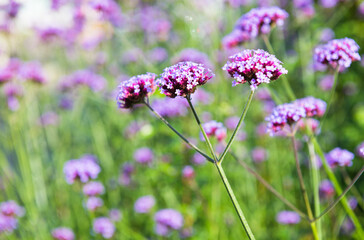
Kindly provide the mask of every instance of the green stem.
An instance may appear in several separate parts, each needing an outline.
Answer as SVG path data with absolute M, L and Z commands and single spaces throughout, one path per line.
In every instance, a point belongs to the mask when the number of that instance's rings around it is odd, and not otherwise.
M 291 137 L 292 145 L 294 153 L 295 162 L 299 180 L 302 196 L 303 196 L 307 211 L 309 219 L 311 220 L 313 219 L 313 215 L 309 201 L 309 200 L 306 189 L 304 183 L 303 177 L 300 165 L 298 158 L 298 154 L 297 152 L 295 136 L 293 134 Z M 319 239 L 315 223 L 311 222 L 311 228 L 315 239 Z
M 311 140 L 309 140 L 307 144 L 308 144 L 308 148 L 310 157 L 311 169 L 313 190 L 314 200 L 314 210 L 315 210 L 314 214 L 315 218 L 321 213 L 320 206 L 319 190 L 320 174 L 319 169 L 317 166 L 317 162 L 315 153 L 314 146 Z M 320 240 L 322 237 L 322 226 L 321 221 L 317 221 L 316 224 L 317 225 L 318 237 Z
M 221 165 L 221 162 L 218 162 L 218 160 L 212 147 L 211 143 L 208 138 L 207 135 L 202 126 L 198 116 L 191 102 L 190 96 L 187 96 L 186 98 L 189 104 L 194 116 L 197 123 L 203 135 L 212 155 L 214 159 L 214 165 L 215 165 L 227 191 L 230 198 L 238 215 L 240 220 L 247 235 L 250 240 L 255 240 L 254 234 L 253 234 L 245 217 L 237 200 L 229 182 Z
M 330 180 L 334 186 L 336 193 L 339 195 L 343 194 L 343 193 L 342 189 L 335 176 L 332 170 L 328 164 L 323 152 L 315 137 L 312 138 L 315 150 L 316 150 L 322 160 L 323 166 Z M 345 196 L 343 195 L 340 201 L 346 212 L 352 220 L 355 227 L 358 235 L 360 239 L 364 239 L 364 234 L 363 229 L 358 219 L 352 209 L 351 209 Z
M 246 116 L 248 110 L 253 98 L 254 92 L 254 90 L 251 90 L 249 95 L 247 103 L 245 105 L 243 112 L 235 129 L 228 143 L 218 161 L 220 163 L 222 163 L 234 140 L 238 131 L 239 131 L 244 120 Z
M 291 101 L 295 100 L 296 98 L 296 97 L 288 81 L 288 80 L 285 75 L 282 75 L 281 77 L 283 81 L 284 86 L 287 94 Z M 265 44 L 268 50 L 271 54 L 275 54 L 274 51 L 274 50 L 269 40 L 268 35 L 263 34 L 262 37 Z

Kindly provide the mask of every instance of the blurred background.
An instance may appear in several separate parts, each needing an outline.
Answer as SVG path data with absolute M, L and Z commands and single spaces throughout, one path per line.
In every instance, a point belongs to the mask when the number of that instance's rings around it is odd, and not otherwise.
M 332 39 L 348 37 L 354 39 L 360 46 L 364 46 L 364 2 L 351 0 L 287 1 L 262 0 L 258 1 L 242 0 L 121 1 L 111 0 L 1 0 L 0 22 L 0 202 L 15 201 L 24 211 L 9 228 L 0 217 L 0 239 L 52 239 L 52 231 L 60 226 L 73 230 L 74 239 L 101 239 L 110 237 L 99 233 L 94 224 L 97 218 L 108 216 L 115 228 L 110 239 L 244 239 L 245 235 L 228 196 L 214 167 L 186 145 L 144 106 L 137 106 L 131 110 L 119 110 L 115 101 L 118 84 L 134 76 L 148 72 L 159 74 L 167 67 L 181 61 L 189 60 L 203 64 L 217 75 L 193 95 L 194 105 L 203 122 L 216 121 L 222 123 L 227 132 L 227 139 L 212 139 L 215 150 L 221 153 L 240 116 L 249 93 L 248 85 L 231 86 L 233 81 L 222 69 L 229 56 L 244 49 L 267 49 L 262 39 L 258 37 L 240 46 L 227 46 L 223 40 L 234 28 L 236 20 L 255 7 L 277 6 L 290 13 L 283 26 L 272 29 L 269 38 L 276 56 L 288 71 L 287 79 L 297 98 L 312 96 L 328 102 L 333 82 L 333 71 L 313 63 L 314 48 Z M 245 123 L 232 147 L 239 159 L 247 163 L 260 174 L 285 197 L 303 211 L 304 205 L 300 191 L 290 141 L 283 137 L 270 137 L 265 130 L 265 119 L 276 105 L 291 101 L 279 79 L 269 85 L 269 92 L 264 85 L 260 86 L 249 110 Z M 338 83 L 328 115 L 316 137 L 325 153 L 338 146 L 356 154 L 352 166 L 333 170 L 343 189 L 363 165 L 363 156 L 356 152 L 357 146 L 364 141 L 364 62 L 354 62 L 349 68 L 339 74 Z M 278 212 L 289 209 L 228 154 L 224 164 L 225 170 L 250 225 L 257 239 L 313 239 L 309 224 L 303 219 L 297 224 L 284 225 L 276 221 Z M 207 153 L 208 151 L 186 102 L 182 99 L 168 100 L 157 90 L 150 98 L 151 105 L 177 129 Z M 72 184 L 65 179 L 65 165 L 69 160 L 91 158 L 101 168 L 94 181 L 101 182 L 105 189 L 94 204 L 88 202 L 90 198 L 84 191 L 84 183 L 76 181 Z M 354 228 L 340 204 L 322 219 L 323 239 L 353 239 Z M 163 209 L 174 209 L 183 216 L 183 224 L 163 236 L 157 232 L 156 213 Z M 310 198 L 312 198 L 309 158 L 305 135 L 301 134 L 298 139 L 299 155 Z M 354 210 L 360 221 L 364 223 L 363 178 L 359 180 L 347 196 L 358 203 Z M 147 210 L 137 210 L 136 201 L 142 196 L 153 196 L 152 204 L 142 204 Z M 321 194 L 322 209 L 335 199 L 335 193 L 328 191 Z M 327 178 L 325 171 L 320 169 L 320 181 Z

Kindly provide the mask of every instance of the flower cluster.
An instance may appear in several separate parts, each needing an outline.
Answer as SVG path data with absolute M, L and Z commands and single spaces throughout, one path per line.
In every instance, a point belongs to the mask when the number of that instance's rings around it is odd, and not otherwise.
M 354 154 L 347 150 L 343 149 L 337 147 L 325 155 L 325 157 L 327 161 L 331 168 L 338 166 L 344 167 L 345 166 L 352 166 L 352 161 L 354 158 Z
M 319 63 L 329 65 L 336 69 L 337 66 L 347 68 L 350 66 L 353 61 L 359 61 L 361 58 L 358 52 L 359 48 L 358 44 L 352 39 L 348 38 L 344 38 L 342 39 L 334 39 L 323 45 L 316 47 L 314 51 L 314 60 Z
M 335 194 L 335 190 L 332 183 L 329 180 L 325 179 L 326 180 L 322 180 L 319 186 L 319 193 L 321 198 L 325 198 L 326 199 L 331 197 Z
M 134 205 L 134 208 L 135 212 L 140 213 L 148 213 L 150 210 L 155 204 L 155 199 L 153 196 L 149 195 L 148 195 L 146 196 L 145 196 L 138 198 Z
M 24 208 L 20 206 L 14 201 L 10 200 L 10 201 L 0 203 L 0 234 L 4 232 L 9 233 L 10 233 L 17 228 L 18 222 L 17 217 L 22 217 L 25 213 L 25 212 Z
M 134 154 L 134 158 L 136 161 L 137 162 L 143 164 L 149 164 L 153 161 L 154 157 L 153 151 L 150 149 L 146 147 L 144 147 L 136 150 Z
M 180 212 L 177 211 L 173 209 L 162 209 L 156 213 L 154 217 L 156 224 L 155 230 L 158 235 L 163 236 L 167 236 L 170 232 L 172 230 L 177 230 L 181 229 L 184 223 L 184 221 L 183 217 Z
M 131 108 L 135 104 L 143 102 L 145 98 L 152 94 L 155 90 L 154 82 L 156 75 L 151 73 L 135 76 L 126 81 L 121 82 L 119 86 L 119 92 L 117 96 L 117 101 L 119 108 Z
M 96 92 L 100 91 L 105 88 L 106 84 L 106 80 L 101 76 L 89 70 L 78 70 L 62 79 L 60 87 L 62 91 L 72 90 L 73 89 L 79 86 L 88 86 L 92 91 Z
M 296 224 L 300 222 L 300 217 L 298 213 L 291 211 L 282 211 L 278 213 L 276 218 L 277 222 L 281 224 L 286 225 Z
M 323 100 L 315 98 L 311 96 L 310 96 L 300 99 L 298 99 L 293 103 L 304 108 L 306 112 L 306 116 L 309 117 L 317 116 L 319 117 L 323 116 L 326 110 L 326 106 L 327 104 Z
M 98 174 L 100 173 L 101 169 L 97 162 L 95 157 L 91 155 L 85 155 L 80 158 L 81 159 L 76 159 L 70 160 L 66 162 L 63 169 L 67 183 L 72 184 L 73 184 L 75 180 L 79 179 L 80 181 L 84 183 L 88 181 L 90 180 L 88 179 L 93 179 L 97 178 Z
M 243 42 L 249 41 L 255 38 L 260 34 L 268 34 L 273 26 L 282 26 L 285 20 L 288 16 L 287 12 L 277 7 L 264 7 L 253 9 L 247 13 L 240 17 L 236 23 L 233 32 L 223 39 L 224 45 L 230 48 L 242 43 Z
M 75 238 L 75 236 L 72 230 L 68 228 L 64 227 L 60 227 L 52 230 L 52 237 L 57 240 L 74 240 Z
M 189 165 L 185 166 L 182 170 L 182 175 L 183 179 L 188 180 L 193 179 L 195 175 L 195 172 L 193 167 Z
M 98 217 L 100 218 L 96 218 L 93 222 L 93 228 L 94 232 L 103 236 L 103 238 L 107 239 L 111 238 L 114 234 L 115 230 L 115 227 L 113 223 L 109 218 L 105 217 Z
M 362 158 L 364 158 L 364 142 L 360 143 L 357 147 L 356 151 L 358 156 Z
M 202 126 L 208 137 L 212 136 L 216 137 L 218 141 L 222 141 L 226 138 L 227 134 L 227 130 L 224 126 L 223 123 L 212 120 L 203 124 L 202 125 Z M 200 139 L 203 141 L 205 141 L 204 137 L 202 133 L 200 133 Z
M 259 50 L 244 50 L 234 55 L 229 57 L 229 61 L 224 65 L 223 70 L 226 70 L 230 76 L 234 78 L 233 85 L 234 86 L 240 83 L 243 84 L 247 82 L 249 83 L 252 90 L 256 89 L 261 83 L 268 83 L 277 79 L 280 75 L 289 73 L 286 69 L 282 67 L 281 62 L 275 56 L 270 54 L 263 50 L 257 49 Z
M 116 1 L 112 0 L 91 0 L 89 4 L 94 9 L 101 14 L 102 18 L 110 22 L 115 26 L 120 28 L 122 21 L 122 16 L 121 9 L 119 5 Z
M 93 181 L 88 183 L 83 186 L 83 192 L 88 198 L 85 205 L 86 205 L 86 208 L 91 211 L 95 211 L 98 207 L 99 208 L 103 206 L 103 201 L 101 198 L 97 197 L 97 195 L 101 195 L 104 193 L 105 189 L 102 183 L 101 182 Z
M 174 98 L 177 96 L 186 97 L 186 96 L 195 92 L 197 86 L 205 84 L 206 82 L 214 76 L 212 72 L 201 64 L 190 62 L 181 62 L 165 69 L 160 78 L 155 81 L 159 86 L 162 93 L 169 97 Z

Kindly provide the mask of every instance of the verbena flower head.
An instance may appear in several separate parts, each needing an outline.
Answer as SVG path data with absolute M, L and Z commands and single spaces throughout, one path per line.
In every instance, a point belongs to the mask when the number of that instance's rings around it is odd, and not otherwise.
M 114 26 L 119 27 L 121 26 L 122 22 L 122 14 L 121 9 L 118 3 L 113 0 L 91 0 L 89 3 L 92 8 L 99 12 L 102 16 L 102 18 L 106 20 L 111 22 Z
M 101 198 L 92 196 L 93 197 L 89 197 L 86 202 L 86 208 L 90 211 L 94 211 L 99 208 L 103 206 L 103 200 Z
M 335 190 L 332 183 L 329 180 L 325 179 L 326 180 L 322 180 L 319 186 L 319 192 L 321 197 L 323 198 L 327 198 L 331 197 L 335 194 Z
M 100 91 L 104 88 L 106 84 L 106 80 L 101 76 L 97 74 L 92 71 L 86 69 L 84 70 L 78 70 L 62 79 L 61 86 L 60 86 L 63 91 L 70 90 L 71 90 L 78 86 L 88 86 L 92 91 L 96 92 Z
M 329 65 L 335 68 L 338 66 L 344 68 L 348 68 L 353 61 L 359 61 L 361 58 L 358 52 L 359 48 L 358 44 L 352 39 L 348 38 L 341 39 L 334 39 L 323 45 L 316 47 L 314 53 L 314 60 L 319 63 Z
M 191 160 L 193 164 L 198 165 L 202 165 L 206 163 L 206 161 L 207 161 L 205 157 L 199 153 L 195 153 L 192 158 Z
M 148 164 L 152 162 L 154 158 L 154 155 L 152 150 L 146 147 L 144 147 L 136 150 L 134 154 L 134 159 L 139 163 L 144 164 Z
M 0 205 L 0 214 L 5 216 L 14 217 L 22 217 L 25 213 L 25 209 L 17 204 L 15 201 L 11 200 L 10 201 L 2 202 Z
M 105 189 L 102 183 L 100 182 L 95 181 L 91 181 L 83 186 L 83 193 L 87 196 L 93 196 L 100 195 L 104 193 Z
M 193 179 L 195 175 L 194 168 L 191 166 L 188 165 L 186 166 L 182 169 L 182 177 L 185 179 Z
M 220 122 L 219 122 L 212 120 L 201 125 L 206 133 L 207 136 L 209 137 L 213 136 L 217 138 L 218 141 L 222 141 L 226 138 L 227 134 L 227 131 L 223 124 Z M 205 141 L 204 137 L 202 133 L 200 133 L 200 139 L 203 141 Z
M 70 228 L 63 227 L 59 227 L 52 230 L 52 237 L 57 240 L 74 240 L 75 238 L 75 236 L 73 232 Z
M 40 63 L 36 62 L 30 62 L 23 64 L 20 70 L 20 74 L 23 79 L 37 83 L 42 84 L 46 82 Z
M 183 217 L 180 212 L 177 211 L 173 209 L 162 209 L 155 214 L 154 219 L 156 223 L 156 225 L 155 230 L 158 235 L 163 236 L 167 236 L 170 232 L 172 230 L 178 230 L 182 228 L 184 221 Z
M 283 26 L 284 20 L 288 17 L 288 13 L 284 10 L 277 7 L 264 7 L 258 8 L 253 9 L 247 13 L 240 17 L 235 26 L 235 28 L 241 31 L 242 41 L 248 41 L 255 38 L 260 34 L 268 34 L 273 26 L 277 25 L 278 26 Z
M 356 151 L 358 156 L 362 158 L 364 158 L 364 142 L 362 142 L 362 143 L 358 145 L 356 149 L 358 151 Z
M 119 92 L 116 99 L 119 108 L 132 108 L 135 104 L 142 103 L 145 99 L 145 98 L 149 96 L 155 91 L 155 87 L 154 82 L 156 75 L 152 73 L 146 73 L 146 74 L 135 76 L 126 81 L 121 82 L 119 86 Z
M 111 238 L 114 234 L 115 230 L 115 227 L 113 223 L 109 218 L 105 217 L 98 217 L 100 218 L 96 218 L 93 222 L 93 228 L 94 232 L 103 236 L 103 238 L 107 239 Z
M 261 147 L 255 147 L 252 151 L 251 153 L 253 161 L 256 163 L 260 163 L 266 160 L 267 156 L 267 153 L 265 149 Z
M 238 84 L 243 84 L 247 82 L 250 84 L 251 89 L 255 89 L 262 83 L 269 83 L 277 79 L 280 75 L 289 73 L 286 69 L 281 66 L 282 62 L 280 61 L 274 56 L 263 50 L 257 49 L 259 50 L 244 50 L 234 55 L 229 57 L 229 61 L 224 65 L 223 70 L 226 70 L 230 76 L 234 78 L 233 85 L 234 86 Z
M 156 82 L 159 86 L 162 93 L 169 97 L 174 98 L 177 96 L 185 97 L 190 94 L 194 93 L 197 87 L 197 86 L 205 84 L 208 80 L 212 78 L 214 75 L 211 70 L 205 68 L 202 64 L 198 64 L 193 62 L 181 62 L 169 67 L 164 69 L 164 71 L 161 75 L 161 78 L 157 79 Z
M 150 210 L 155 204 L 155 199 L 153 196 L 149 195 L 148 195 L 146 196 L 145 196 L 138 198 L 134 205 L 134 208 L 135 212 L 140 213 L 148 213 Z
M 299 214 L 293 211 L 282 211 L 278 213 L 276 217 L 277 222 L 284 225 L 296 224 L 300 222 L 300 218 Z
M 122 218 L 122 214 L 120 210 L 115 208 L 114 209 L 110 209 L 109 213 L 109 217 L 111 221 L 116 222 L 120 221 Z
M 288 103 L 277 106 L 275 109 L 274 107 L 272 114 L 268 117 L 267 116 L 266 121 L 268 121 L 267 128 L 269 132 L 274 133 L 279 131 L 283 129 L 287 124 L 290 125 L 297 122 L 301 119 L 305 117 L 306 117 L 306 112 L 304 108 L 295 104 L 291 103 Z
M 11 216 L 8 216 L 0 214 L 0 236 L 3 233 L 10 233 L 14 231 L 17 227 L 18 222 L 16 218 Z
M 304 108 L 306 112 L 306 116 L 308 117 L 319 116 L 319 117 L 323 116 L 326 110 L 326 102 L 320 99 L 317 99 L 311 96 L 300 99 L 298 99 L 293 103 Z
M 337 166 L 343 167 L 346 166 L 352 166 L 352 161 L 354 158 L 354 154 L 347 150 L 343 149 L 337 147 L 329 152 L 325 156 L 331 168 L 333 168 Z
M 70 160 L 66 162 L 63 169 L 67 183 L 72 184 L 75 180 L 79 179 L 80 181 L 85 183 L 91 179 L 96 179 L 101 170 L 100 166 L 97 164 L 96 160 L 93 156 L 87 155 L 85 155 L 79 159 Z

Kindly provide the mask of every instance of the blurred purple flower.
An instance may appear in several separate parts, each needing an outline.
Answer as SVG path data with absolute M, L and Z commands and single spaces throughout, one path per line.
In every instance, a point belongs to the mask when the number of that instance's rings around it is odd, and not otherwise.
M 320 40 L 322 42 L 327 42 L 331 40 L 335 37 L 335 34 L 333 30 L 329 28 L 325 28 L 321 31 Z
M 327 8 L 331 8 L 335 7 L 340 0 L 320 0 L 319 2 L 322 7 Z
M 96 179 L 101 170 L 100 166 L 97 163 L 95 157 L 89 155 L 85 155 L 78 159 L 70 160 L 65 163 L 63 171 L 64 171 L 65 177 L 68 184 L 73 184 L 75 180 L 79 179 L 80 181 L 84 183 L 90 180 L 91 179 Z
M 325 157 L 327 160 L 327 161 L 331 168 L 333 168 L 337 166 L 343 167 L 346 166 L 352 166 L 352 161 L 354 158 L 354 154 L 348 151 L 349 150 L 342 149 L 337 147 L 325 155 Z
M 196 165 L 202 165 L 206 163 L 206 158 L 199 153 L 195 153 L 192 158 L 192 163 Z
M 43 126 L 56 125 L 59 123 L 59 117 L 57 113 L 52 111 L 48 111 L 50 112 L 45 112 L 45 113 L 41 115 L 38 121 L 39 124 Z
M 17 1 L 13 0 L 9 0 L 7 4 L 2 6 L 1 5 L 1 9 L 5 10 L 7 17 L 11 19 L 16 17 L 18 13 L 21 6 L 21 4 Z
M 321 197 L 326 199 L 331 197 L 335 195 L 335 190 L 332 184 L 329 180 L 325 179 L 326 180 L 322 180 L 319 186 L 319 192 Z
M 351 209 L 353 209 L 353 210 L 357 207 L 358 203 L 357 199 L 355 197 L 351 197 L 348 199 L 348 203 Z
M 299 130 L 306 131 L 308 128 L 312 133 L 317 134 L 321 131 L 320 130 L 318 127 L 319 127 L 320 123 L 318 120 L 311 118 L 309 118 L 305 119 L 301 119 L 298 123 L 298 127 L 301 129 Z
M 103 238 L 107 239 L 111 238 L 114 234 L 115 230 L 115 227 L 113 223 L 109 218 L 105 217 L 98 217 L 100 218 L 96 218 L 93 222 L 93 229 L 95 233 L 100 234 L 104 237 Z
M 90 182 L 89 182 L 83 186 L 83 193 L 87 196 L 94 196 L 103 194 L 105 191 L 104 185 L 100 182 L 96 181 L 92 181 Z
M 173 57 L 172 62 L 173 63 L 175 64 L 179 62 L 186 62 L 188 61 L 196 63 L 205 65 L 208 68 L 213 68 L 213 65 L 209 59 L 208 55 L 196 49 L 192 48 L 186 48 L 181 51 L 175 56 Z
M 190 94 L 194 93 L 198 85 L 203 85 L 215 75 L 208 69 L 203 66 L 203 65 L 191 62 L 180 62 L 180 63 L 164 69 L 164 71 L 161 75 L 161 78 L 157 79 L 156 82 L 159 86 L 162 93 L 169 97 L 174 98 L 177 96 L 185 97 Z
M 122 214 L 120 210 L 113 208 L 115 209 L 110 209 L 109 213 L 109 217 L 112 222 L 117 222 L 121 220 L 122 216 Z
M 0 214 L 0 234 L 5 233 L 10 233 L 14 231 L 17 227 L 18 222 L 17 219 L 11 216 L 7 216 Z
M 63 78 L 61 83 L 60 86 L 63 91 L 71 90 L 78 86 L 88 86 L 92 91 L 96 92 L 100 91 L 105 88 L 106 84 L 106 80 L 101 76 L 89 70 L 79 70 Z
M 11 200 L 9 201 L 8 201 L 0 203 L 0 214 L 5 216 L 14 217 L 20 217 L 24 216 L 25 212 L 25 209 L 17 204 L 15 201 Z
M 90 211 L 94 211 L 99 208 L 103 206 L 103 200 L 101 198 L 97 197 L 89 197 L 86 202 L 86 208 Z
M 117 103 L 119 108 L 132 108 L 134 104 L 141 103 L 145 100 L 145 98 L 151 95 L 155 91 L 155 87 L 154 82 L 156 75 L 151 73 L 135 76 L 126 81 L 121 82 L 119 86 L 119 92 L 117 98 Z
M 59 227 L 52 230 L 52 237 L 57 240 L 74 240 L 75 238 L 75 236 L 73 232 L 70 228 L 63 227 Z
M 341 230 L 344 234 L 348 235 L 353 234 L 351 233 L 355 230 L 355 226 L 350 218 L 345 218 L 345 219 L 341 226 Z
M 302 12 L 304 16 L 309 17 L 313 17 L 315 13 L 314 4 L 313 0 L 294 0 L 293 3 L 294 7 L 300 11 L 301 12 Z
M 205 90 L 200 88 L 201 89 L 196 89 L 196 90 L 191 100 L 191 101 L 194 105 L 201 104 L 207 105 L 212 103 L 214 98 L 212 94 L 206 91 Z
M 235 129 L 240 119 L 240 118 L 236 116 L 231 116 L 233 117 L 230 117 L 225 120 L 225 124 L 228 129 L 233 130 Z
M 167 236 L 170 232 L 172 230 L 179 230 L 183 227 L 184 221 L 183 217 L 180 212 L 177 211 L 173 209 L 163 209 L 159 211 L 154 215 L 154 219 L 156 223 L 155 231 L 157 235 L 163 236 Z
M 252 151 L 251 153 L 253 161 L 256 163 L 260 163 L 266 160 L 267 158 L 267 153 L 265 149 L 266 148 L 259 147 L 255 147 Z
M 156 99 L 152 102 L 152 106 L 155 110 L 157 112 L 162 116 L 164 117 L 168 117 L 185 116 L 188 112 L 188 103 L 185 98 L 177 97 L 175 99 L 167 98 L 160 99 Z
M 256 98 L 263 101 L 270 101 L 272 100 L 271 95 L 268 89 L 266 88 L 258 88 L 260 89 L 256 92 L 255 97 Z
M 168 53 L 166 49 L 161 47 L 157 47 L 150 50 L 147 55 L 148 55 L 148 59 L 153 63 L 160 63 L 164 61 L 168 58 Z
M 276 217 L 276 221 L 281 224 L 286 225 L 296 224 L 300 222 L 300 217 L 298 213 L 291 211 L 280 211 Z
M 122 23 L 122 14 L 121 9 L 119 5 L 116 1 L 112 0 L 91 0 L 89 3 L 91 7 L 101 14 L 102 18 L 112 23 L 115 27 L 120 27 Z
M 146 147 L 145 147 L 137 149 L 134 153 L 134 158 L 136 161 L 137 162 L 143 164 L 149 164 L 153 161 L 154 157 L 154 155 L 152 150 Z
M 332 75 L 326 75 L 324 76 L 320 79 L 319 84 L 320 89 L 324 91 L 328 91 L 332 89 L 334 82 L 334 76 Z
M 69 0 L 51 0 L 51 6 L 52 10 L 56 10 L 55 11 L 59 10 L 59 8 L 66 4 Z
M 357 155 L 362 158 L 364 158 L 364 142 L 363 142 L 359 144 L 356 149 Z
M 336 69 L 337 66 L 347 68 L 350 66 L 353 61 L 359 61 L 361 58 L 358 53 L 359 47 L 357 43 L 353 39 L 347 38 L 341 39 L 334 39 L 323 45 L 316 47 L 314 51 L 314 60 L 319 63 L 329 65 Z
M 124 163 L 123 167 L 122 168 L 122 172 L 119 178 L 119 183 L 126 186 L 130 184 L 131 182 L 131 176 L 134 171 L 134 166 L 130 163 Z
M 361 2 L 358 8 L 359 14 L 362 14 L 360 15 L 364 16 L 364 2 Z
M 224 65 L 223 70 L 226 70 L 230 76 L 234 78 L 233 85 L 234 86 L 240 83 L 243 84 L 249 82 L 250 86 L 252 90 L 256 89 L 261 83 L 268 83 L 277 79 L 280 75 L 288 73 L 286 69 L 282 67 L 281 63 L 275 56 L 268 53 L 263 50 L 257 49 L 259 50 L 244 50 L 234 55 L 229 57 L 229 61 Z
M 14 111 L 18 110 L 19 106 L 18 96 L 19 97 L 23 96 L 23 89 L 22 85 L 17 84 L 12 82 L 9 82 L 4 85 L 2 90 L 4 94 L 7 99 L 8 104 L 8 108 L 12 111 Z
M 52 41 L 62 39 L 62 38 L 64 35 L 64 30 L 54 27 L 47 27 L 45 28 L 36 28 L 35 30 L 40 40 L 47 43 Z
M 191 166 L 188 165 L 186 166 L 182 169 L 182 176 L 183 178 L 188 180 L 189 179 L 193 179 L 195 175 L 194 168 Z
M 153 196 L 149 195 L 145 196 L 138 198 L 134 205 L 134 211 L 138 213 L 149 213 L 151 209 L 155 204 L 155 199 Z
M 202 124 L 203 129 L 207 133 L 205 134 L 209 137 L 213 136 L 216 137 L 219 142 L 224 140 L 225 139 L 227 135 L 227 131 L 223 124 L 214 120 L 212 120 L 210 121 Z M 201 141 L 205 141 L 205 139 L 201 131 L 200 133 L 200 137 Z

